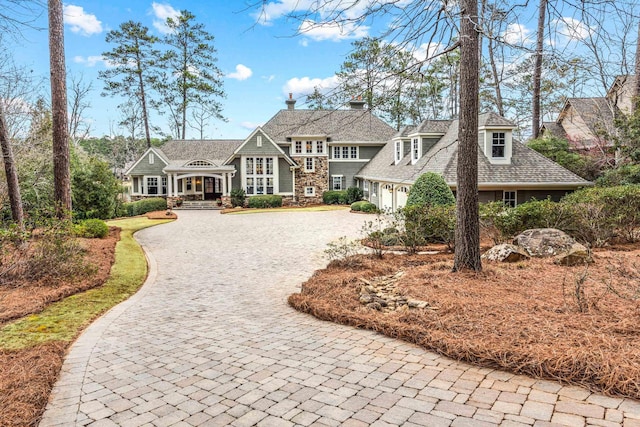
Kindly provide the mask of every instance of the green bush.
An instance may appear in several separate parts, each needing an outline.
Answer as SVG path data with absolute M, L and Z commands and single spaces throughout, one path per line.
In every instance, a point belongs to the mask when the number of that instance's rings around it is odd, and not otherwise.
M 403 218 L 405 231 L 403 235 L 403 242 L 408 248 L 413 249 L 427 243 L 445 243 L 451 250 L 454 245 L 456 216 L 455 205 L 435 205 L 431 206 L 407 206 L 400 211 Z
M 163 210 L 167 209 L 167 203 L 165 199 L 160 197 L 154 197 L 140 200 L 135 202 L 124 203 L 119 214 L 122 214 L 122 216 L 135 216 L 144 214 L 148 212 Z
M 571 222 L 567 225 L 568 232 L 578 239 L 593 246 L 602 246 L 614 237 L 618 237 L 629 242 L 637 241 L 640 224 L 640 185 L 626 185 L 611 187 L 596 187 L 579 190 L 564 197 L 560 202 L 570 214 Z
M 346 204 L 350 205 L 355 202 L 360 201 L 363 199 L 364 194 L 362 189 L 358 187 L 350 187 L 346 189 L 347 193 L 347 197 Z
M 446 205 L 455 204 L 455 198 L 451 190 L 441 175 L 431 172 L 427 172 L 419 177 L 411 188 L 407 200 L 406 206 L 423 206 Z
M 97 218 L 102 219 L 108 219 L 113 218 L 116 214 L 116 202 L 120 187 L 117 180 L 113 174 L 108 163 L 92 158 L 91 158 L 87 161 L 79 161 L 73 162 L 71 181 L 72 185 L 72 201 L 74 218 L 79 219 Z
M 109 232 L 109 228 L 105 222 L 99 219 L 88 219 L 81 222 L 75 225 L 75 231 L 77 235 L 81 237 L 94 238 L 103 238 L 107 236 Z
M 598 186 L 615 186 L 633 184 L 640 184 L 640 164 L 627 164 L 614 169 L 607 170 L 596 182 Z
M 332 190 L 323 192 L 322 196 L 324 204 L 341 204 L 339 205 L 347 204 L 348 197 L 347 190 Z
M 282 196 L 276 195 L 259 195 L 257 196 L 253 196 L 248 198 L 248 208 L 273 208 L 282 206 Z
M 236 188 L 231 190 L 230 195 L 232 207 L 244 207 L 246 196 L 245 190 L 241 188 Z
M 372 203 L 367 201 L 359 201 L 351 204 L 351 210 L 355 211 L 359 211 L 369 213 L 374 213 L 378 210 L 375 204 Z
M 480 205 L 480 222 L 482 230 L 491 237 L 495 244 L 511 240 L 515 236 L 528 229 L 539 228 L 551 228 L 566 229 L 570 222 L 569 213 L 564 206 L 549 199 L 540 201 L 532 200 L 512 208 L 499 201 Z

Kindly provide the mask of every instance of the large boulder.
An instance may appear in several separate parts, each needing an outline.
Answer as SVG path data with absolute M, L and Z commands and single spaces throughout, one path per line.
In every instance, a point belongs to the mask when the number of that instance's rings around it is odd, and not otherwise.
M 555 257 L 554 262 L 560 265 L 567 265 L 569 266 L 583 264 L 592 261 L 589 250 L 563 231 L 551 228 L 526 230 L 515 238 L 513 243 L 519 247 L 532 257 Z
M 510 244 L 500 244 L 493 247 L 486 252 L 482 255 L 482 259 L 490 261 L 503 262 L 511 263 L 521 261 L 529 258 L 529 255 L 522 249 L 517 246 Z
M 523 249 L 530 257 L 551 257 L 556 256 L 562 253 L 566 253 L 576 242 L 573 238 L 561 230 L 550 228 L 542 228 L 540 229 L 530 229 L 523 232 L 514 238 L 513 244 Z

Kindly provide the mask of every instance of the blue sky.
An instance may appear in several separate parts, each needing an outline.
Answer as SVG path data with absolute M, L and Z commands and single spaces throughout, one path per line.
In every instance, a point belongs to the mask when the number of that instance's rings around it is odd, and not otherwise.
M 310 36 L 293 36 L 297 27 L 283 18 L 273 20 L 266 25 L 256 24 L 255 9 L 246 9 L 243 1 L 192 1 L 152 2 L 113 0 L 96 2 L 76 0 L 72 3 L 65 3 L 65 52 L 68 73 L 81 74 L 86 81 L 92 81 L 91 109 L 86 114 L 91 122 L 92 136 L 106 135 L 119 117 L 117 106 L 121 99 L 101 96 L 103 84 L 97 77 L 99 71 L 106 67 L 100 55 L 111 48 L 105 41 L 105 34 L 129 19 L 135 20 L 150 28 L 154 34 L 161 36 L 162 22 L 177 11 L 187 9 L 195 15 L 197 22 L 205 24 L 207 31 L 214 35 L 219 67 L 225 75 L 224 86 L 227 96 L 223 101 L 223 113 L 229 122 L 214 121 L 205 135 L 212 138 L 244 138 L 258 125 L 262 124 L 285 105 L 284 101 L 291 91 L 299 98 L 324 80 L 330 82 L 350 48 L 354 36 L 339 36 L 332 32 Z M 36 24 L 44 29 L 25 31 L 22 39 L 14 40 L 14 58 L 17 63 L 33 67 L 35 74 L 48 76 L 48 50 L 45 11 Z M 154 123 L 168 131 L 164 117 L 154 117 Z M 196 137 L 196 132 L 192 131 L 187 137 Z
M 92 82 L 91 106 L 86 115 L 91 124 L 91 135 L 98 136 L 108 134 L 120 118 L 117 106 L 123 99 L 100 96 L 103 84 L 96 76 L 106 66 L 100 55 L 111 48 L 105 41 L 106 33 L 128 20 L 139 21 L 157 35 L 162 37 L 163 21 L 185 8 L 214 35 L 219 67 L 225 75 L 224 86 L 227 96 L 223 101 L 223 115 L 228 118 L 228 123 L 214 121 L 205 134 L 211 138 L 244 138 L 258 125 L 262 124 L 283 107 L 288 93 L 293 92 L 301 108 L 305 95 L 313 91 L 314 86 L 330 86 L 345 57 L 351 51 L 351 41 L 369 34 L 374 35 L 389 22 L 376 20 L 377 28 L 364 27 L 352 28 L 353 32 L 340 32 L 333 26 L 323 26 L 295 36 L 301 22 L 285 18 L 287 13 L 308 7 L 315 0 L 268 0 L 264 21 L 256 22 L 256 8 L 247 8 L 246 4 L 258 2 L 241 0 L 129 1 L 121 0 L 93 1 L 73 0 L 65 5 L 65 42 L 68 73 L 83 75 L 84 80 Z M 42 30 L 25 30 L 22 38 L 11 40 L 15 62 L 32 67 L 36 75 L 48 76 L 48 52 L 46 10 L 35 24 Z M 535 32 L 535 19 L 510 24 L 506 37 L 515 42 L 523 38 L 531 38 Z M 573 33 L 590 33 L 590 29 L 576 21 Z M 153 123 L 168 131 L 164 117 L 153 116 Z M 186 137 L 197 137 L 196 132 L 191 130 Z M 397 0 L 401 3 L 410 0 Z

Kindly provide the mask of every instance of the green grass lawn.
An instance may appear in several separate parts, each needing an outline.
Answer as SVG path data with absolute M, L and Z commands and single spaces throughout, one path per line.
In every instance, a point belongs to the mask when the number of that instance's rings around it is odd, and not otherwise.
M 70 342 L 97 317 L 109 309 L 133 295 L 143 284 L 147 275 L 147 265 L 145 256 L 141 247 L 133 238 L 134 232 L 148 227 L 165 223 L 172 220 L 149 220 L 145 216 L 111 221 L 106 224 L 121 227 L 121 238 L 115 248 L 115 261 L 111 269 L 110 276 L 102 286 L 73 295 L 50 305 L 40 313 L 26 316 L 8 324 L 0 329 L 0 348 L 10 350 L 26 348 L 50 341 L 63 341 Z
M 321 206 L 299 207 L 292 207 L 270 208 L 256 209 L 258 208 L 230 210 L 225 211 L 225 214 L 251 214 L 255 213 L 276 212 L 304 212 L 327 211 L 341 210 L 350 209 L 350 206 L 338 205 L 319 205 Z

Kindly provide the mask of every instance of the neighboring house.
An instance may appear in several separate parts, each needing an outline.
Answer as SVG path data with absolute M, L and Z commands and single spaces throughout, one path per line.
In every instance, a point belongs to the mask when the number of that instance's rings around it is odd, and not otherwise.
M 513 139 L 513 130 L 516 125 L 494 113 L 480 114 L 478 137 L 478 174 L 479 198 L 481 202 L 502 201 L 513 206 L 531 199 L 544 199 L 548 197 L 557 200 L 567 193 L 592 184 Z M 394 210 L 404 206 L 411 186 L 422 173 L 431 172 L 440 173 L 455 193 L 457 185 L 458 120 L 428 120 L 415 127 L 405 127 L 392 138 L 371 162 L 365 165 L 356 176 L 367 199 L 376 204 L 379 208 Z
M 631 111 L 635 82 L 635 76 L 618 76 L 612 84 L 605 97 L 581 98 L 568 98 L 565 103 L 556 120 L 552 122 L 544 122 L 541 127 L 541 136 L 552 135 L 569 140 L 576 150 L 589 151 L 596 149 L 602 151 L 610 148 L 614 145 L 609 136 L 615 135 L 617 131 L 614 122 L 615 118 L 621 113 L 627 114 Z
M 322 193 L 328 190 L 340 190 L 356 185 L 355 174 L 376 155 L 396 131 L 363 107 L 364 101 L 352 101 L 348 110 L 295 110 L 295 101 L 290 97 L 286 102 L 288 108 L 280 111 L 263 126 L 256 129 L 244 140 L 182 140 L 170 141 L 160 148 L 150 148 L 127 172 L 132 182 L 132 199 L 155 196 L 193 200 L 221 199 L 228 203 L 231 189 L 243 188 L 248 196 L 267 194 L 281 195 L 285 204 L 313 204 L 322 202 Z

